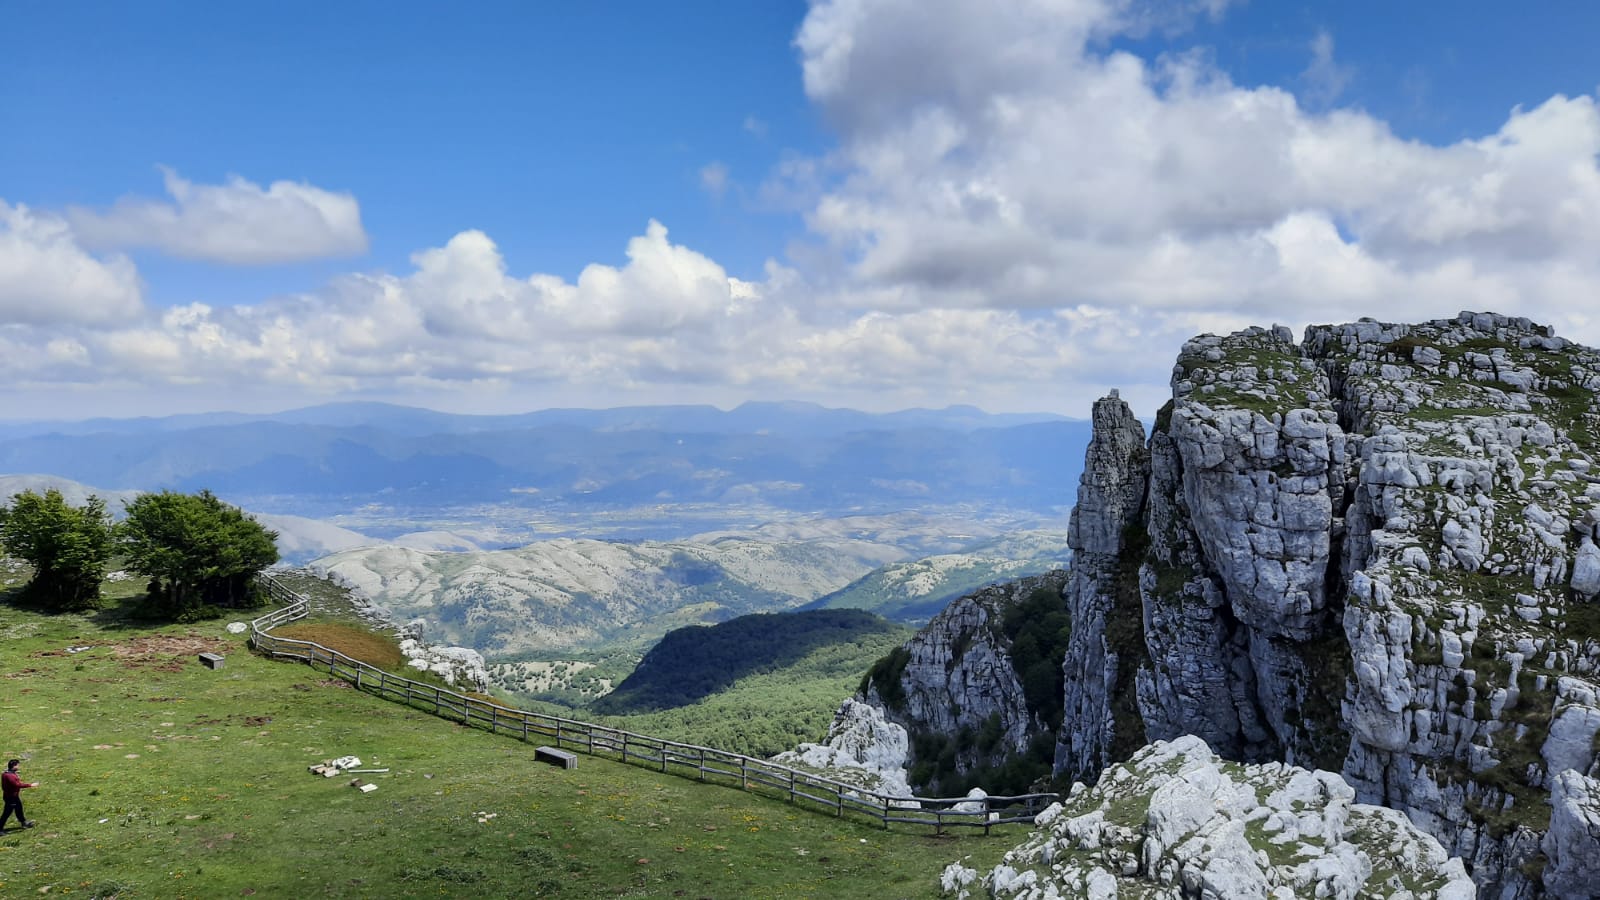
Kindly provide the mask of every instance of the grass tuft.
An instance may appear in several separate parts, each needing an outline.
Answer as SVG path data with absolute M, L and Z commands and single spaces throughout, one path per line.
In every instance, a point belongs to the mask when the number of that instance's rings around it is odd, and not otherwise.
M 401 671 L 407 662 L 392 638 L 356 627 L 334 623 L 292 623 L 272 630 L 277 637 L 316 643 L 373 666 L 392 672 Z

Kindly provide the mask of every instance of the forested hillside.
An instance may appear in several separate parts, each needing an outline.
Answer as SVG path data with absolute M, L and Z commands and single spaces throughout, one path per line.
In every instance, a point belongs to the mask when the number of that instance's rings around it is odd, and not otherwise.
M 636 670 L 611 693 L 590 706 L 596 712 L 613 715 L 650 712 L 693 704 L 750 676 L 772 673 L 789 668 L 821 649 L 840 646 L 858 647 L 902 631 L 880 616 L 857 610 L 826 610 L 797 613 L 746 615 L 712 626 L 691 626 L 670 632 L 642 659 Z M 822 672 L 790 672 L 799 679 Z

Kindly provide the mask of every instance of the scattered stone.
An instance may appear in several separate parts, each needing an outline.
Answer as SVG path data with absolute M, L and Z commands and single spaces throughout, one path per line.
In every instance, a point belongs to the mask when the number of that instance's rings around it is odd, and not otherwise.
M 1354 802 L 1355 791 L 1335 774 L 1277 764 L 1247 765 L 1220 760 L 1198 737 L 1186 736 L 1171 742 L 1157 742 L 1105 773 L 1096 788 L 1075 785 L 1068 799 L 1040 814 L 1034 834 L 985 875 L 957 863 L 944 871 L 940 882 L 945 894 L 967 899 L 981 885 L 988 896 L 1036 899 L 1072 897 L 1219 898 L 1340 898 L 1404 896 L 1417 900 L 1469 900 L 1477 895 L 1460 859 L 1449 857 L 1438 842 L 1393 810 Z
M 771 761 L 786 766 L 823 771 L 828 777 L 860 785 L 868 790 L 892 796 L 911 797 L 913 792 L 906 779 L 908 740 L 905 728 L 885 718 L 881 710 L 865 702 L 847 698 L 839 708 L 822 743 L 804 743 L 794 750 L 772 756 Z

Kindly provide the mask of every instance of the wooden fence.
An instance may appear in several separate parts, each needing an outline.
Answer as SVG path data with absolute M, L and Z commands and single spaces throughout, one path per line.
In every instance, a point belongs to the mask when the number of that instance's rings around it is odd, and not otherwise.
M 959 827 L 990 829 L 1001 824 L 1032 823 L 1036 815 L 1060 797 L 1052 793 L 976 798 L 896 797 L 764 760 L 720 750 L 651 737 L 591 723 L 517 709 L 392 674 L 315 643 L 271 635 L 271 629 L 307 616 L 310 601 L 265 573 L 259 578 L 270 597 L 286 605 L 251 622 L 251 645 L 272 657 L 300 660 L 353 684 L 357 689 L 487 731 L 605 757 L 648 768 L 782 798 L 794 804 L 841 817 L 849 812 L 879 820 L 885 828 L 892 824 L 931 826 L 938 832 Z

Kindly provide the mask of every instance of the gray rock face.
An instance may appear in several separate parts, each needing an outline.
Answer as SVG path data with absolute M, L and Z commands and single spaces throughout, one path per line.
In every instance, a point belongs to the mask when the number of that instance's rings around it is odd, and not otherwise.
M 835 779 L 857 784 L 879 793 L 908 798 L 914 793 L 906 780 L 906 764 L 908 756 L 908 735 L 904 728 L 884 718 L 881 710 L 865 702 L 847 698 L 838 710 L 822 743 L 804 743 L 797 748 L 772 757 L 772 762 L 820 771 Z
M 1193 736 L 1140 749 L 1130 760 L 1107 771 L 1092 790 L 1078 782 L 1067 799 L 1039 816 L 1034 834 L 985 875 L 957 864 L 946 869 L 941 880 L 947 895 L 970 897 L 980 888 L 992 897 L 1043 898 L 1272 898 L 1278 900 L 1305 897 L 1351 898 L 1376 896 L 1468 900 L 1477 894 L 1459 859 L 1449 858 L 1438 842 L 1391 809 L 1356 803 L 1354 791 L 1337 774 L 1275 764 L 1245 765 L 1224 761 Z
M 1073 629 L 1064 664 L 1064 720 L 1056 736 L 1056 773 L 1088 781 L 1150 741 L 1198 736 L 1225 759 L 1337 769 L 1360 801 L 1396 809 L 1463 861 L 1482 895 L 1506 900 L 1585 895 L 1592 887 L 1593 785 L 1600 763 L 1600 352 L 1570 343 L 1523 318 L 1464 312 L 1455 318 L 1407 326 L 1370 321 L 1309 328 L 1300 345 L 1281 327 L 1198 337 L 1185 344 L 1173 372 L 1173 401 L 1159 413 L 1147 444 L 1130 411 L 1114 396 L 1100 401 L 1070 535 L 1073 554 L 1064 594 Z M 943 680 L 932 664 L 917 676 L 1002 709 L 1008 668 L 996 666 L 996 686 L 976 686 L 977 667 Z M 1108 860 L 1072 890 L 1105 897 L 1129 859 Z M 997 871 L 985 887 L 1002 895 L 1028 886 Z M 1182 896 L 1202 896 L 1203 873 L 1181 884 Z
M 409 666 L 420 671 L 439 675 L 449 685 L 480 692 L 487 690 L 488 677 L 483 656 L 473 649 L 458 647 L 434 647 L 421 640 L 419 636 L 408 636 L 399 641 L 399 649 L 406 658 Z
M 1538 897 L 1550 786 L 1567 770 L 1596 775 L 1597 685 L 1600 673 L 1600 477 L 1594 476 L 1600 420 L 1600 354 L 1555 337 L 1529 321 L 1485 313 L 1416 325 L 1365 322 L 1310 328 L 1299 346 L 1281 328 L 1195 338 L 1183 348 L 1173 375 L 1174 401 L 1160 413 L 1145 458 L 1129 448 L 1120 419 L 1096 415 L 1097 436 L 1084 477 L 1085 517 L 1067 586 L 1075 636 L 1067 662 L 1066 718 L 1058 738 L 1057 771 L 1085 778 L 1131 753 L 1138 740 L 1198 735 L 1227 758 L 1339 768 L 1361 800 L 1400 809 L 1464 860 L 1487 897 Z M 1142 492 L 1144 506 L 1117 500 Z
M 978 742 L 958 749 L 956 764 L 957 772 L 996 762 L 1026 749 L 1031 737 L 1045 728 L 1039 716 L 1030 710 L 1010 654 L 1010 641 L 1000 628 L 1006 609 L 1041 589 L 1059 597 L 1065 573 L 1053 572 L 983 589 L 953 602 L 903 647 L 899 658 L 904 668 L 893 678 L 898 690 L 887 696 L 878 683 L 870 681 L 863 699 L 910 733 L 952 736 L 998 727 L 998 734 L 988 746 Z
M 1126 656 L 1134 643 L 1137 589 L 1132 571 L 1122 563 L 1124 535 L 1136 530 L 1142 512 L 1149 466 L 1143 427 L 1125 403 L 1114 395 L 1097 402 L 1093 409 L 1093 432 L 1069 529 L 1069 545 L 1074 555 L 1064 594 L 1073 627 L 1064 663 L 1065 714 L 1057 742 L 1056 769 L 1092 773 L 1107 764 L 1119 724 L 1110 702 L 1118 693 L 1119 677 L 1125 685 L 1132 659 Z M 1120 739 L 1137 747 L 1145 742 L 1144 727 L 1131 714 L 1131 704 L 1124 703 Z M 1120 592 L 1125 601 L 1122 619 L 1112 618 L 1110 636 L 1106 628 Z
M 1600 888 L 1600 782 L 1569 769 L 1557 776 L 1552 786 L 1550 826 L 1543 839 L 1543 850 L 1550 862 L 1543 877 L 1548 894 L 1555 897 L 1593 897 Z

